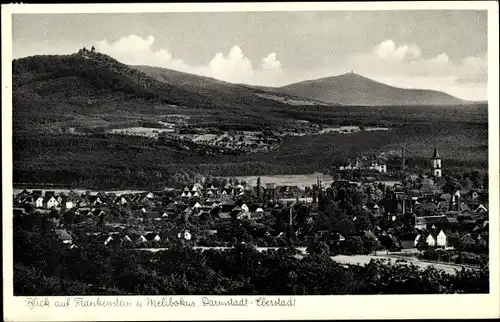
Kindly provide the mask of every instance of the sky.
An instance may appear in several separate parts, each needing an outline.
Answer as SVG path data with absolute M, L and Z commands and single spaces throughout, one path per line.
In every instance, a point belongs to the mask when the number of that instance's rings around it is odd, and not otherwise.
M 126 64 L 157 66 L 215 78 L 229 82 L 271 86 L 280 86 L 304 80 L 339 75 L 350 71 L 396 87 L 433 89 L 443 91 L 460 98 L 471 100 L 487 100 L 487 12 L 458 10 L 400 11 L 218 12 L 95 14 L 14 14 L 12 30 L 13 59 L 40 54 L 68 54 L 93 45 L 99 51 L 107 54 Z

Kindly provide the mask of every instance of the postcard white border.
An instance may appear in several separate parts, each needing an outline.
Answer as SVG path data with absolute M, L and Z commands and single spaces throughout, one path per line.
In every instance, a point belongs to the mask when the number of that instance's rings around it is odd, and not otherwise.
M 494 1 L 435 1 L 431 2 L 313 3 L 252 3 L 154 4 L 110 4 L 2 5 L 2 134 L 3 244 L 4 320 L 9 321 L 63 321 L 130 320 L 149 320 L 266 319 L 270 320 L 295 319 L 326 319 L 339 318 L 343 319 L 416 318 L 443 318 L 500 317 L 499 276 L 499 189 L 499 131 L 498 22 L 498 4 Z M 115 309 L 71 309 L 57 308 L 30 310 L 26 307 L 24 297 L 13 297 L 12 272 L 12 216 L 7 215 L 12 212 L 12 121 L 11 86 L 12 32 L 11 15 L 18 13 L 111 13 L 166 12 L 295 11 L 350 10 L 488 10 L 488 62 L 489 140 L 490 228 L 490 295 L 450 295 L 316 296 L 296 296 L 296 306 L 287 308 L 217 308 L 199 307 L 195 309 L 181 308 L 140 308 L 135 307 Z M 119 297 L 134 303 L 140 296 Z M 193 298 L 199 302 L 202 296 L 183 296 L 184 300 Z

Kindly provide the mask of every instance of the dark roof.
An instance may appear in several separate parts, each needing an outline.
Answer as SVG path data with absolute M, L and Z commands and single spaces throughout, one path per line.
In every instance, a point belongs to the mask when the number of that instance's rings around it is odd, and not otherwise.
M 439 155 L 437 147 L 435 147 L 433 155 L 433 158 L 438 159 L 436 158 L 440 158 L 440 155 Z
M 99 235 L 95 240 L 98 242 L 102 242 L 106 241 L 109 237 L 112 237 L 111 234 L 101 234 L 103 235 Z
M 147 240 L 152 240 L 158 235 L 160 234 L 157 233 L 149 233 L 144 236 Z

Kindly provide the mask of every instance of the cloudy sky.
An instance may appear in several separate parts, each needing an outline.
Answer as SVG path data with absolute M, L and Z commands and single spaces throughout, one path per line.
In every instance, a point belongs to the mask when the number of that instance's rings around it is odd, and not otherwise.
M 279 86 L 303 80 L 336 75 L 351 71 L 394 86 L 410 88 L 424 88 L 441 90 L 461 98 L 473 100 L 487 100 L 487 11 L 313 11 L 307 12 L 233 12 L 211 13 L 145 13 L 121 14 L 13 14 L 13 57 L 18 58 L 38 54 L 60 54 L 76 52 L 79 48 L 95 46 L 97 50 L 108 54 L 125 63 L 158 66 L 216 78 L 231 82 L 275 86 Z

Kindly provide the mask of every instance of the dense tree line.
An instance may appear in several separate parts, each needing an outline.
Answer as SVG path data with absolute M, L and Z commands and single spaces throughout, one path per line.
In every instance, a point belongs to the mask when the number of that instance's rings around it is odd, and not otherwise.
M 260 253 L 250 245 L 239 245 L 234 249 L 226 251 L 209 250 L 204 252 L 195 250 L 180 243 L 165 251 L 154 253 L 130 251 L 118 248 L 87 246 L 71 249 L 56 240 L 50 228 L 43 225 L 35 225 L 30 228 L 17 226 L 14 231 L 14 295 L 91 295 L 95 294 L 172 295 L 202 294 L 247 295 L 261 294 L 278 295 L 365 294 L 419 294 L 442 293 L 488 293 L 489 275 L 486 267 L 476 272 L 463 270 L 452 276 L 432 268 L 420 270 L 413 266 L 383 264 L 375 261 L 364 267 L 345 267 L 334 262 L 323 254 L 313 254 L 302 259 L 296 258 L 293 251 L 285 249 Z

